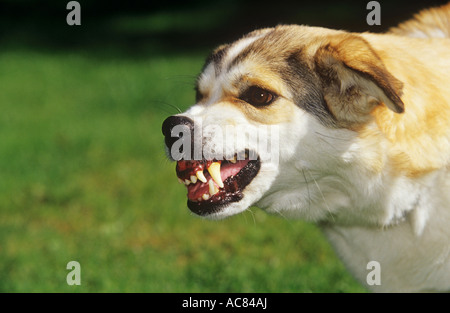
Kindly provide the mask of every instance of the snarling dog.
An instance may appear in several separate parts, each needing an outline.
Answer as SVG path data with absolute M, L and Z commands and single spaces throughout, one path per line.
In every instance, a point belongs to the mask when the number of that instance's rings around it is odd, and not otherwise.
M 188 188 L 188 206 L 195 214 L 212 219 L 224 218 L 243 211 L 254 205 L 270 213 L 317 222 L 323 230 L 350 271 L 359 281 L 373 291 L 450 291 L 450 8 L 450 4 L 439 8 L 427 10 L 385 34 L 357 33 L 314 27 L 286 25 L 254 31 L 233 43 L 220 46 L 210 55 L 197 81 L 197 103 L 184 113 L 169 117 L 162 124 L 169 156 L 177 162 L 177 176 Z M 247 134 L 260 133 L 261 126 L 276 128 L 276 132 L 265 132 L 263 136 L 269 141 L 276 135 L 271 147 L 277 146 L 278 158 L 262 158 L 255 140 L 229 143 L 219 137 L 229 133 L 227 126 L 245 125 Z M 374 260 L 381 266 L 381 278 L 378 283 L 367 286 L 367 264 Z M 222 149 L 223 157 L 205 156 L 207 147 L 209 151 Z M 184 137 L 189 144 L 183 150 L 178 143 Z M 183 126 L 186 132 L 177 131 L 176 126 Z M 175 158 L 174 151 L 182 153 Z

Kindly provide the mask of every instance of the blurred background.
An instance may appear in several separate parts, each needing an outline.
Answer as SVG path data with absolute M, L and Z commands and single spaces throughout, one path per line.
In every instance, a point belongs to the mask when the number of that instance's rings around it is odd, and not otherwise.
M 367 1 L 186 1 L 81 1 L 81 26 L 67 26 L 67 0 L 0 0 L 0 292 L 365 292 L 347 272 L 315 225 L 268 215 L 256 208 L 223 221 L 206 221 L 192 215 L 186 207 L 185 187 L 177 183 L 174 164 L 165 158 L 161 124 L 164 118 L 194 104 L 194 82 L 209 51 L 220 44 L 232 41 L 255 28 L 292 23 L 360 31 L 382 32 L 423 8 L 447 1 L 381 1 L 381 26 L 370 26 L 366 24 Z M 68 261 L 78 261 L 81 266 L 81 286 L 68 286 L 66 282 Z

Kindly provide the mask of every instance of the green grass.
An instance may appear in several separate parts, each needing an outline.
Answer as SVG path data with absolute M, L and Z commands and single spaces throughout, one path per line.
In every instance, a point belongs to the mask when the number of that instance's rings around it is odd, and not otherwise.
M 0 60 L 0 292 L 361 292 L 365 291 L 348 274 L 318 229 L 314 225 L 267 215 L 257 208 L 224 221 L 206 221 L 191 215 L 186 207 L 185 188 L 178 183 L 174 173 L 174 164 L 169 162 L 164 154 L 161 124 L 165 117 L 176 112 L 175 106 L 185 110 L 194 100 L 193 83 L 207 53 L 151 54 L 147 57 L 127 58 L 98 56 L 98 52 L 43 51 L 21 48 L 9 48 L 2 51 Z M 81 286 L 67 286 L 66 281 L 66 264 L 73 259 L 81 264 Z

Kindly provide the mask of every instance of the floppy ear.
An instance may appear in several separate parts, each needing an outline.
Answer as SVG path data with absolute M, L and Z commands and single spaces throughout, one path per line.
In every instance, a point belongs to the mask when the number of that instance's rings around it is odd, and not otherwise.
M 367 41 L 357 35 L 349 34 L 331 36 L 327 44 L 322 46 L 317 50 L 314 60 L 317 72 L 322 81 L 324 92 L 324 97 L 330 110 L 335 116 L 338 121 L 343 120 L 351 122 L 364 122 L 374 107 L 383 103 L 390 109 L 398 114 L 404 112 L 404 105 L 401 98 L 403 83 L 398 80 L 387 70 L 382 61 Z

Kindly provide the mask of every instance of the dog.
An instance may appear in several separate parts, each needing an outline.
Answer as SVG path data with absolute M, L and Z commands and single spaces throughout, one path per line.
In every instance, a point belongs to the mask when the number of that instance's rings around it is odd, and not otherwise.
M 352 275 L 372 292 L 450 292 L 450 4 L 422 11 L 413 18 L 383 34 L 350 32 L 309 26 L 283 25 L 253 31 L 233 43 L 220 46 L 208 57 L 196 83 L 196 104 L 183 113 L 171 116 L 164 121 L 162 126 L 168 157 L 177 161 L 176 171 L 180 182 L 186 184 L 189 209 L 197 215 L 211 219 L 221 219 L 244 211 L 252 205 L 271 213 L 317 222 Z M 222 138 L 231 133 L 233 138 L 240 137 L 244 130 L 246 135 L 256 134 L 270 142 L 278 157 L 262 157 L 260 145 L 250 140 L 230 143 Z M 379 282 L 369 283 L 368 264 L 379 263 Z M 222 150 L 222 157 L 211 156 L 215 150 Z M 246 126 L 236 132 L 238 124 Z M 261 132 L 263 127 L 274 131 Z

